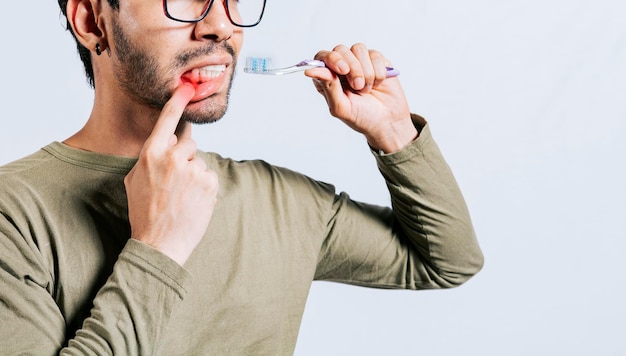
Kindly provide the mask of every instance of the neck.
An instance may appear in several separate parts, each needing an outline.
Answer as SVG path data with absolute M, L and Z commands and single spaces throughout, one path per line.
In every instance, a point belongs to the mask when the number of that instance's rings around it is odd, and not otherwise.
M 114 95 L 107 95 L 96 88 L 96 94 L 92 111 L 88 120 L 84 127 L 75 134 L 64 141 L 66 145 L 79 149 L 106 154 L 130 157 L 137 157 L 143 146 L 145 141 L 150 135 L 160 111 L 133 102 L 125 95 L 118 92 Z

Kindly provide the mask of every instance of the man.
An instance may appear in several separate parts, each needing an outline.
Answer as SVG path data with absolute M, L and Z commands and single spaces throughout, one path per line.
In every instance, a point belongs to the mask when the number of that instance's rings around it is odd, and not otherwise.
M 431 137 L 424 119 L 411 114 L 398 79 L 386 77 L 387 59 L 361 44 L 321 52 L 315 56 L 327 66 L 305 72 L 325 98 L 332 114 L 366 137 L 390 190 L 394 210 L 351 201 L 346 194 L 335 194 L 333 187 L 260 161 L 238 162 L 198 150 L 191 136 L 191 124 L 217 121 L 224 113 L 237 56 L 241 48 L 244 28 L 260 21 L 264 1 L 113 0 L 58 0 L 77 43 L 89 79 L 96 89 L 93 110 L 84 127 L 75 135 L 0 169 L 0 309 L 2 317 L 0 349 L 5 354 L 96 354 L 225 355 L 232 354 L 287 355 L 293 352 L 308 290 L 313 280 L 329 280 L 380 288 L 423 289 L 457 287 L 481 269 L 482 258 L 461 193 Z

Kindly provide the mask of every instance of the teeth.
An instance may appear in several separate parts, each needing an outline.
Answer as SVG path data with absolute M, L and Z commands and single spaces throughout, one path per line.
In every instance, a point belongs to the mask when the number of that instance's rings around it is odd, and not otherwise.
M 210 65 L 200 68 L 196 68 L 185 73 L 182 76 L 184 79 L 193 83 L 202 83 L 208 81 L 221 75 L 225 72 L 227 65 Z
M 226 67 L 225 65 L 211 65 L 199 69 L 199 74 L 201 77 L 210 78 L 214 78 L 220 75 L 225 71 Z

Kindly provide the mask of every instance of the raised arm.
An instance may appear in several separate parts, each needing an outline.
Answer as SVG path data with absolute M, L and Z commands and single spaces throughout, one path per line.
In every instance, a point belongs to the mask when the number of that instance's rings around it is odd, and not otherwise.
M 391 64 L 380 53 L 358 44 L 350 48 L 340 45 L 329 51 L 321 51 L 315 57 L 326 62 L 327 68 L 310 70 L 305 73 L 312 78 L 316 88 L 327 101 L 331 114 L 365 136 L 375 153 L 379 168 L 385 179 L 391 195 L 392 209 L 377 207 L 352 201 L 344 194 L 337 198 L 329 224 L 328 237 L 322 248 L 316 278 L 376 287 L 417 289 L 459 286 L 482 268 L 483 257 L 475 236 L 467 206 L 451 171 L 434 141 L 424 119 L 411 114 L 398 78 L 386 78 L 386 68 Z

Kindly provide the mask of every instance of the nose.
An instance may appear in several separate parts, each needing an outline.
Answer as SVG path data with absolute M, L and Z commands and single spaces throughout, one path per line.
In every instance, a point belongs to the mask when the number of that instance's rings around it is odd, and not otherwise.
M 235 26 L 231 22 L 227 12 L 225 0 L 214 0 L 206 17 L 197 23 L 195 29 L 195 35 L 197 39 L 214 40 L 212 41 L 220 42 L 229 39 L 235 30 Z

